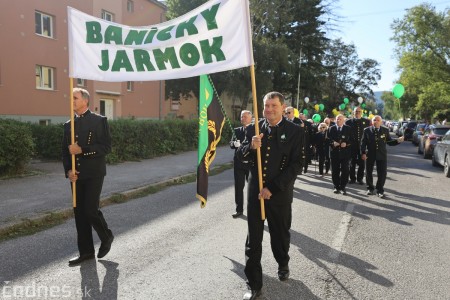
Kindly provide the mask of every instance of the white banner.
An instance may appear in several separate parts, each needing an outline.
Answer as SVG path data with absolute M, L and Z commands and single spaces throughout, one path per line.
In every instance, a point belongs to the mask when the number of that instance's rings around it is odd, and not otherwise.
M 167 22 L 151 26 L 131 27 L 111 22 L 91 16 L 72 8 L 68 6 L 69 64 L 69 77 L 74 78 L 113 82 L 126 81 L 145 81 L 184 78 L 230 70 L 253 65 L 253 59 L 248 0 L 211 0 L 192 11 L 180 17 Z

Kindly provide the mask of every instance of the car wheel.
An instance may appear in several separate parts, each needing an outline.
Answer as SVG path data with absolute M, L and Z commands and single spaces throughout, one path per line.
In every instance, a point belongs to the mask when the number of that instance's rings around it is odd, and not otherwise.
M 450 156 L 447 156 L 444 161 L 444 173 L 446 177 L 450 178 Z
M 440 163 L 439 165 L 435 158 L 435 155 L 432 155 L 432 166 L 436 166 L 434 167 L 440 166 Z

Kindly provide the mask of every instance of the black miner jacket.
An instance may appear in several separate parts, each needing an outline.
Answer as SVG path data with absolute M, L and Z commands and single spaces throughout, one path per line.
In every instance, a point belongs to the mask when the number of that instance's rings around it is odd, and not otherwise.
M 83 114 L 75 119 L 75 140 L 82 149 L 82 153 L 75 156 L 75 164 L 76 170 L 80 172 L 78 178 L 79 180 L 98 177 L 102 177 L 106 175 L 106 166 L 105 157 L 111 150 L 111 138 L 107 118 L 103 116 L 93 113 L 89 109 Z M 70 120 L 64 124 L 64 135 L 62 145 L 62 154 L 63 164 L 66 176 L 68 172 L 72 167 L 71 162 L 71 156 L 68 147 L 71 143 L 71 137 Z

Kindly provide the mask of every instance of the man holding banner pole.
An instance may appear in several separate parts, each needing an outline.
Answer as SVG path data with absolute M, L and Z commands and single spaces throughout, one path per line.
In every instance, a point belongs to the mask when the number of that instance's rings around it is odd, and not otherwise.
M 70 266 L 76 265 L 95 257 L 95 252 L 92 232 L 92 228 L 96 231 L 101 241 L 101 245 L 97 257 L 102 259 L 110 250 L 114 237 L 105 220 L 99 208 L 100 195 L 106 170 L 105 156 L 111 151 L 111 140 L 107 118 L 94 113 L 89 110 L 89 91 L 77 87 L 73 91 L 73 109 L 76 116 L 74 122 L 75 143 L 71 143 L 71 121 L 64 123 L 64 136 L 62 145 L 63 163 L 66 176 L 71 182 L 75 182 L 76 194 L 76 205 L 74 209 L 79 255 L 68 262 Z M 71 162 L 72 155 L 75 155 L 76 169 L 73 173 Z
M 264 96 L 264 118 L 256 124 L 252 124 L 247 127 L 246 138 L 237 152 L 238 157 L 243 161 L 252 161 L 249 178 L 247 211 L 248 215 L 248 233 L 245 252 L 246 256 L 245 273 L 247 277 L 250 291 L 244 295 L 244 299 L 255 299 L 260 295 L 263 284 L 261 260 L 262 252 L 262 244 L 265 220 L 261 218 L 261 207 L 260 198 L 264 199 L 265 212 L 271 238 L 271 246 L 273 254 L 278 264 L 278 278 L 282 281 L 288 280 L 290 274 L 289 267 L 289 259 L 290 231 L 292 216 L 293 186 L 301 166 L 299 149 L 303 146 L 303 133 L 298 126 L 282 117 L 285 107 L 283 94 L 276 92 L 271 92 Z M 259 188 L 256 149 L 260 149 L 262 162 L 263 189 Z M 255 135 L 255 126 L 260 126 L 260 135 Z

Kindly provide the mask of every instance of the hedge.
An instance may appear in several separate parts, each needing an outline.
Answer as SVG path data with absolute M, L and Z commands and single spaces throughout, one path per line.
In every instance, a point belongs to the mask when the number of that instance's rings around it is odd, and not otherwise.
M 11 120 L 0 120 L 0 175 L 9 175 L 22 173 L 25 167 L 31 158 L 33 154 L 34 145 L 31 130 L 29 124 L 23 123 L 19 121 Z
M 107 163 L 117 163 L 125 161 L 134 161 L 187 151 L 196 150 L 198 141 L 198 120 L 164 120 L 164 121 L 120 119 L 109 121 L 112 140 L 112 151 L 107 157 Z M 0 119 L 1 136 L 0 151 L 0 175 L 6 173 L 20 173 L 31 158 L 50 160 L 61 160 L 61 146 L 63 134 L 63 124 L 51 124 L 46 126 L 22 123 L 18 121 Z M 229 125 L 225 124 L 220 144 L 225 145 L 230 141 L 232 132 Z

